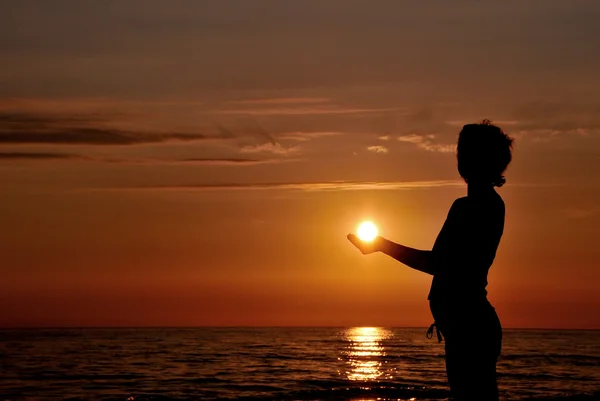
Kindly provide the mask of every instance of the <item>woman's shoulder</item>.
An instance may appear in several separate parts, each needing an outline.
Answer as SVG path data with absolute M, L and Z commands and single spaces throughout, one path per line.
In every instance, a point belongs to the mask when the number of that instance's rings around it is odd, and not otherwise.
M 505 204 L 501 196 L 495 192 L 492 195 L 481 198 L 471 198 L 467 196 L 457 198 L 453 203 L 450 210 L 452 212 L 480 211 L 505 214 Z
M 470 201 L 467 195 L 463 197 L 455 199 L 451 207 L 451 210 L 460 210 L 469 206 Z

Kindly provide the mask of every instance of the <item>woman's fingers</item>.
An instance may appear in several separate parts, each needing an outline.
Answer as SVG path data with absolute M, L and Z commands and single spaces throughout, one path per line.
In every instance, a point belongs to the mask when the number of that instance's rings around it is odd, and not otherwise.
M 361 241 L 353 234 L 348 234 L 347 238 L 353 245 L 360 249 L 361 247 Z
M 352 234 L 348 234 L 347 239 L 348 237 L 348 240 L 364 254 L 365 254 L 367 250 L 365 248 L 365 243 L 359 239 L 356 235 Z

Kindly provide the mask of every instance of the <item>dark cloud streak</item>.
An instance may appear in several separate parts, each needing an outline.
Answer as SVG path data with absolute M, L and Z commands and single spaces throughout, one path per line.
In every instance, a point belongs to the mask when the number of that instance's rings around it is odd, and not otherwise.
M 72 144 L 101 145 L 129 145 L 149 143 L 157 143 L 171 141 L 189 141 L 206 139 L 207 137 L 201 134 L 159 133 L 145 133 L 119 130 L 108 128 L 77 128 L 71 128 L 27 131 L 13 130 L 4 130 L 0 129 L 0 144 L 61 144 L 65 145 Z
M 199 133 L 157 133 L 129 131 L 108 127 L 103 119 L 97 116 L 92 117 L 82 116 L 58 116 L 28 113 L 14 113 L 0 112 L 0 144 L 60 144 L 67 145 L 71 144 L 98 145 L 129 145 L 149 143 L 157 143 L 171 141 L 190 141 L 207 139 L 209 137 Z
M 64 153 L 36 152 L 0 152 L 0 160 L 83 160 L 88 159 L 84 156 L 75 154 Z
M 264 164 L 268 164 L 286 162 L 292 161 L 292 159 L 262 159 L 240 158 L 190 158 L 188 159 L 178 160 L 174 162 L 181 163 L 186 163 L 198 165 L 232 166 L 244 166 Z

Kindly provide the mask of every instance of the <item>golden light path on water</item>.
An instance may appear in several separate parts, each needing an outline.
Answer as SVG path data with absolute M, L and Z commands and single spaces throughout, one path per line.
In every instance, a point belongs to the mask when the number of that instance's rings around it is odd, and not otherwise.
M 354 381 L 372 381 L 382 379 L 392 379 L 390 371 L 381 366 L 386 363 L 385 359 L 386 353 L 382 341 L 392 335 L 390 331 L 381 328 L 371 327 L 356 327 L 347 330 L 345 334 L 346 339 L 349 343 L 347 351 L 347 362 L 349 365 L 349 370 L 345 373 L 348 379 Z

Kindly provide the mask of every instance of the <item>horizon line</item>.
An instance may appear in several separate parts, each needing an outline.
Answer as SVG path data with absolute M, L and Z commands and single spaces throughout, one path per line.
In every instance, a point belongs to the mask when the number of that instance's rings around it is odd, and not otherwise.
M 69 326 L 35 326 L 0 326 L 0 330 L 41 330 L 54 329 L 58 330 L 65 329 L 158 329 L 252 329 L 273 329 L 277 328 L 284 329 L 320 328 L 341 329 L 368 327 L 391 329 L 422 329 L 426 330 L 429 326 L 392 326 L 370 325 L 268 325 L 200 325 L 190 326 L 186 325 L 156 326 L 152 325 L 144 326 L 111 325 L 101 326 L 96 326 L 92 325 L 88 326 L 77 325 Z M 521 331 L 534 330 L 557 331 L 600 331 L 600 328 L 562 328 L 540 327 L 503 327 L 502 330 L 510 330 Z

